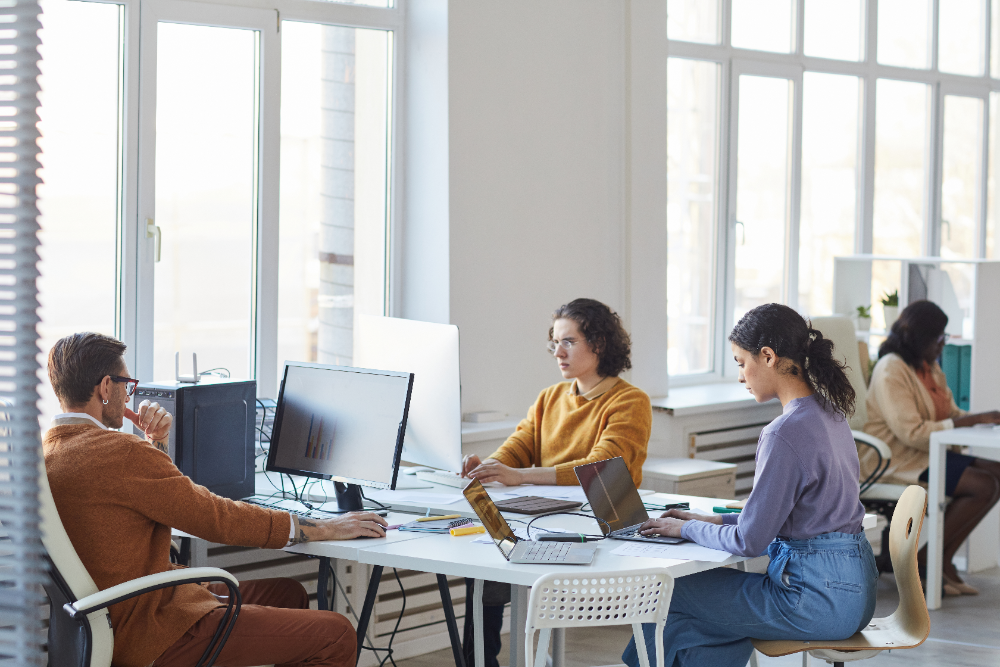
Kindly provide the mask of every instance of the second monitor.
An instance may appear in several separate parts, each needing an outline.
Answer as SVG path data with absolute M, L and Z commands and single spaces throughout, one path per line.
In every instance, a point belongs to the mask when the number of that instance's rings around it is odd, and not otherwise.
M 461 427 L 462 415 L 459 366 L 459 331 L 457 326 L 393 318 L 360 315 L 357 321 L 353 362 L 359 366 L 414 373 L 414 384 L 402 457 L 409 462 L 455 472 L 461 471 L 462 458 Z

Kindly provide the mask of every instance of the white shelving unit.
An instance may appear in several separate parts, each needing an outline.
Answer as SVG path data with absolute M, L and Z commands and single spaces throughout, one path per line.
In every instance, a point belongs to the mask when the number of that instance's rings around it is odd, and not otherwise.
M 1000 408 L 1000 331 L 1000 261 L 963 259 L 955 260 L 936 257 L 915 258 L 877 255 L 853 255 L 834 258 L 833 310 L 835 314 L 854 316 L 857 306 L 867 306 L 873 301 L 872 292 L 873 262 L 899 262 L 898 286 L 900 310 L 915 300 L 928 299 L 938 304 L 949 316 L 948 333 L 957 338 L 973 340 L 970 409 L 975 412 Z M 964 284 L 955 285 L 951 275 L 957 275 Z

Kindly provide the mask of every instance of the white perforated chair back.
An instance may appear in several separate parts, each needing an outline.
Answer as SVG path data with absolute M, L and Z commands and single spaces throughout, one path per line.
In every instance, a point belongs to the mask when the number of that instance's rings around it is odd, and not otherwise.
M 527 667 L 532 667 L 533 663 L 543 664 L 551 629 L 615 625 L 632 625 L 641 665 L 649 667 L 640 624 L 656 624 L 656 665 L 662 667 L 664 658 L 662 642 L 662 631 L 666 621 L 674 585 L 673 577 L 660 569 L 645 569 L 628 572 L 587 572 L 579 574 L 547 574 L 534 583 L 529 600 L 525 646 Z M 536 660 L 532 660 L 533 635 L 536 630 L 542 630 Z
M 846 364 L 846 373 L 856 394 L 855 412 L 849 420 L 852 429 L 862 430 L 867 420 L 867 411 L 866 407 L 867 389 L 862 364 L 867 368 L 868 360 L 861 360 L 854 324 L 850 317 L 836 315 L 832 316 L 811 318 L 812 327 L 822 333 L 824 337 L 832 341 L 834 345 L 833 356 Z

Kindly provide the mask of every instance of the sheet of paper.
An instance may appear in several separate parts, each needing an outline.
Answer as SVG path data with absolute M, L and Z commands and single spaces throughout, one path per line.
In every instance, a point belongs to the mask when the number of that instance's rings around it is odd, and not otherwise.
M 611 553 L 616 555 L 627 556 L 687 560 L 698 560 L 710 562 L 721 562 L 730 557 L 730 553 L 701 546 L 690 542 L 673 545 L 653 543 L 644 543 L 632 541 L 627 541 L 615 549 Z
M 372 499 L 385 504 L 396 504 L 417 505 L 433 507 L 452 504 L 465 499 L 462 493 L 436 493 L 405 490 L 390 491 L 386 490 L 365 492 L 367 496 Z
M 487 534 L 483 534 L 472 540 L 472 543 L 495 544 L 488 533 Z M 512 527 L 513 531 L 518 538 L 526 540 L 527 536 L 523 527 Z

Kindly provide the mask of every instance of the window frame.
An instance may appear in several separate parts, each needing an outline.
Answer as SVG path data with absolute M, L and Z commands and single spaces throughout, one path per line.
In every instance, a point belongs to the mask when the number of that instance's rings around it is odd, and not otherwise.
M 793 0 L 794 21 L 793 52 L 786 54 L 742 49 L 731 46 L 732 0 L 718 0 L 720 39 L 718 45 L 667 39 L 667 56 L 713 62 L 721 66 L 717 158 L 720 169 L 717 185 L 716 227 L 716 298 L 712 372 L 669 376 L 669 384 L 674 388 L 731 379 L 738 373 L 725 342 L 732 327 L 732 305 L 735 299 L 735 209 L 735 165 L 733 161 L 738 120 L 733 91 L 740 73 L 759 73 L 799 70 L 794 94 L 789 182 L 791 186 L 785 244 L 786 279 L 783 286 L 785 303 L 798 310 L 798 235 L 801 213 L 802 153 L 802 75 L 811 72 L 855 76 L 860 80 L 859 123 L 854 253 L 869 254 L 873 249 L 876 83 L 881 78 L 930 84 L 931 100 L 928 121 L 930 132 L 927 143 L 926 200 L 921 243 L 923 256 L 935 256 L 940 252 L 943 142 L 943 96 L 956 95 L 985 99 L 983 126 L 984 147 L 977 186 L 976 257 L 984 257 L 986 252 L 989 143 L 990 92 L 1000 92 L 1000 72 L 991 72 L 993 1 L 982 0 L 984 21 L 981 27 L 983 74 L 978 76 L 945 73 L 937 70 L 941 3 L 933 0 L 931 16 L 930 66 L 924 70 L 878 64 L 877 59 L 877 38 L 878 0 L 865 0 L 861 60 L 845 61 L 803 55 L 805 0 Z
M 155 66 L 155 45 L 141 43 L 142 22 L 169 17 L 170 21 L 264 30 L 269 24 L 276 27 L 276 38 L 268 40 L 261 34 L 261 79 L 255 266 L 252 353 L 252 373 L 262 397 L 277 396 L 277 353 L 280 117 L 281 21 L 298 21 L 335 26 L 391 31 L 393 46 L 390 77 L 387 182 L 384 312 L 389 315 L 396 291 L 397 273 L 393 249 L 398 232 L 403 190 L 401 162 L 403 139 L 405 24 L 407 0 L 395 0 L 390 9 L 315 0 L 225 0 L 216 3 L 197 0 L 83 0 L 121 6 L 122 22 L 120 41 L 122 68 L 120 90 L 121 126 L 119 151 L 121 167 L 120 186 L 118 301 L 116 305 L 116 335 L 129 347 L 124 359 L 137 377 L 151 378 L 153 317 L 152 286 L 154 239 L 146 237 L 146 217 L 152 217 L 152 171 L 143 167 L 141 147 L 156 135 L 139 117 L 144 104 L 155 100 L 155 81 L 143 76 L 150 65 Z

